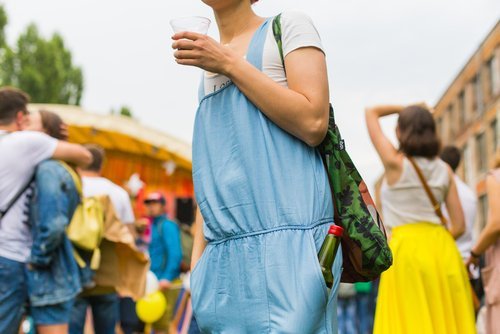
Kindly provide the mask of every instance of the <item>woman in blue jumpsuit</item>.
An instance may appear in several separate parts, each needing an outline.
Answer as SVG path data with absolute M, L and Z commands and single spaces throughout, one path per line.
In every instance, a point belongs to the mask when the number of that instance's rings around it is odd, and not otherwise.
M 328 291 L 316 256 L 332 221 L 333 209 L 329 186 L 320 156 L 312 146 L 319 144 L 325 134 L 328 117 L 328 89 L 324 56 L 322 52 L 312 48 L 292 53 L 285 59 L 289 89 L 280 86 L 261 73 L 265 40 L 273 19 L 262 19 L 253 14 L 249 0 L 203 0 L 215 10 L 223 43 L 226 19 L 231 19 L 227 12 L 248 17 L 233 22 L 244 28 L 232 30 L 234 44 L 248 45 L 245 59 L 238 52 L 205 36 L 187 32 L 174 35 L 175 58 L 179 64 L 197 66 L 211 72 L 223 74 L 231 80 L 223 88 L 206 96 L 202 84 L 200 90 L 200 103 L 196 117 L 193 142 L 193 175 L 196 196 L 203 219 L 204 238 L 207 243 L 205 248 L 199 246 L 201 239 L 198 235 L 193 256 L 194 262 L 203 251 L 192 272 L 191 287 L 194 313 L 201 330 L 205 333 L 336 333 L 336 296 L 341 270 L 341 256 L 337 256 L 333 269 L 335 280 L 333 289 Z M 311 130 L 311 124 L 320 124 L 319 131 Z M 302 56 L 307 56 L 311 64 L 304 64 Z M 302 83 L 313 88 L 309 91 L 301 88 Z M 313 77 L 320 71 L 320 81 Z M 304 67 L 295 69 L 294 65 L 299 63 Z M 300 75 L 305 70 L 310 76 Z

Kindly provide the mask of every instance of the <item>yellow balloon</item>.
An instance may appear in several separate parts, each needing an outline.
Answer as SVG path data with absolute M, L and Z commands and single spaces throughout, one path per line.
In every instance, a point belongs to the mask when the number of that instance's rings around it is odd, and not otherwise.
M 139 300 L 136 305 L 136 312 L 140 320 L 144 321 L 143 322 L 151 324 L 159 320 L 165 312 L 167 304 L 166 300 L 163 294 L 159 291 L 152 293 L 147 295 Z

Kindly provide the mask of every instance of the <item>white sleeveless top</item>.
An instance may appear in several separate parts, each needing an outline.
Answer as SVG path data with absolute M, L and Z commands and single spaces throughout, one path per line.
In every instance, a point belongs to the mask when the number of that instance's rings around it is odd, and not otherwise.
M 418 222 L 428 222 L 437 224 L 441 224 L 440 218 L 438 218 L 418 176 L 414 168 L 408 159 L 404 157 L 403 162 L 403 169 L 400 178 L 394 185 L 390 185 L 384 180 L 381 190 L 382 208 L 384 223 L 389 229 L 406 224 Z M 450 176 L 447 164 L 438 158 L 431 160 L 424 158 L 415 158 L 416 162 L 421 169 L 428 183 L 438 202 L 443 203 L 447 195 L 450 183 Z

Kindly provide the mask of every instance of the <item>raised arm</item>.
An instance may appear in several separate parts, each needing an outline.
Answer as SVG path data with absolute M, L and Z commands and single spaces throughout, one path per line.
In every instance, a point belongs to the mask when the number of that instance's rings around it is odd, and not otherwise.
M 367 128 L 370 138 L 386 170 L 391 169 L 396 169 L 401 165 L 402 157 L 383 131 L 379 119 L 382 117 L 394 114 L 399 114 L 404 108 L 403 106 L 393 105 L 382 105 L 380 106 L 370 107 L 365 110 L 365 116 Z
M 62 160 L 76 165 L 80 167 L 85 167 L 92 163 L 92 155 L 87 149 L 80 145 L 67 142 L 63 141 L 58 141 L 57 145 L 52 157 L 53 159 Z

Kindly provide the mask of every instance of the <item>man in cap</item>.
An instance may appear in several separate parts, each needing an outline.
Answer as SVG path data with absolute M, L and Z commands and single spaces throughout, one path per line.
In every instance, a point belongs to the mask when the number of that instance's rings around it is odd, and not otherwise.
M 167 310 L 159 321 L 153 324 L 154 331 L 158 334 L 167 333 L 175 302 L 178 292 L 172 289 L 172 281 L 179 277 L 182 257 L 180 230 L 177 224 L 166 217 L 166 200 L 162 193 L 154 192 L 148 195 L 145 199 L 146 211 L 151 224 L 151 241 L 149 247 L 149 251 L 151 262 L 151 270 L 157 277 L 159 281 L 159 288 L 164 294 L 167 300 Z

